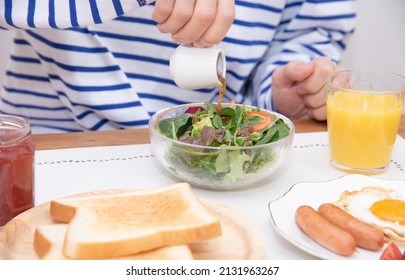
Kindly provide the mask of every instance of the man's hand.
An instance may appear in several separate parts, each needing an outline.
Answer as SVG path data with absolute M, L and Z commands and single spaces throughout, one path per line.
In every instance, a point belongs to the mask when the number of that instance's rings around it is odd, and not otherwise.
M 319 57 L 308 63 L 296 62 L 298 61 L 291 62 L 275 70 L 272 80 L 272 98 L 275 106 L 280 113 L 292 119 L 301 119 L 312 118 L 318 120 L 326 120 L 326 101 L 327 97 L 325 85 L 327 75 L 335 69 L 334 65 L 330 58 L 324 57 Z
M 179 44 L 192 44 L 197 47 L 208 47 L 219 43 L 224 38 L 232 24 L 235 16 L 235 0 L 156 0 L 155 7 L 152 17 L 158 24 L 158 29 L 163 33 L 168 33 L 172 34 L 173 41 Z

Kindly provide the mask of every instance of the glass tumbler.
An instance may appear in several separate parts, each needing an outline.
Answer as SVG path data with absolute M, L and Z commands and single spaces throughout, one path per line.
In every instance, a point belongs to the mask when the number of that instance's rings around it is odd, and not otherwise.
M 398 131 L 404 101 L 405 85 L 405 78 L 397 74 L 378 70 L 360 69 L 355 69 L 335 72 L 327 77 L 327 121 L 331 164 L 339 169 L 352 173 L 379 173 L 387 170 Z

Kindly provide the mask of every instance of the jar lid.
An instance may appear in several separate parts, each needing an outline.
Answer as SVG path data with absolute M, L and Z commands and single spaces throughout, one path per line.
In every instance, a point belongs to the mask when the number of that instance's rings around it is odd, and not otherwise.
M 19 142 L 23 140 L 31 134 L 30 124 L 27 119 L 17 116 L 0 114 L 0 146 L 11 145 Z

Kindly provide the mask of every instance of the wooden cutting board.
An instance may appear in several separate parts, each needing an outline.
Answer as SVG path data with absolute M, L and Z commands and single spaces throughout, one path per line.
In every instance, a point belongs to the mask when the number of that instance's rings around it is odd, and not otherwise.
M 222 236 L 210 240 L 189 245 L 195 259 L 206 260 L 234 260 L 257 259 L 263 259 L 264 255 L 264 242 L 261 233 L 256 226 L 235 210 L 223 204 L 211 200 L 201 199 L 202 203 L 206 206 L 208 210 L 220 220 L 223 233 Z M 29 210 L 17 216 L 3 227 L 0 231 L 0 259 L 39 259 L 33 247 L 33 239 L 36 226 L 54 224 L 49 214 L 49 203 L 46 203 Z

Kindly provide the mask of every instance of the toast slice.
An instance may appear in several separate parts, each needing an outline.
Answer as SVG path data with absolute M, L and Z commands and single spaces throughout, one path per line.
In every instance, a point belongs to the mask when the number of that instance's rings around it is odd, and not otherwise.
M 37 227 L 34 236 L 34 248 L 40 259 L 51 260 L 69 260 L 63 253 L 63 247 L 68 225 L 66 224 L 55 224 L 53 225 L 46 225 Z M 172 246 L 160 248 L 130 256 L 114 258 L 118 260 L 192 260 L 193 258 L 191 251 L 187 245 L 180 245 L 176 246 Z
M 189 183 L 178 183 L 170 186 L 148 190 L 129 191 L 89 196 L 68 198 L 52 201 L 50 205 L 50 214 L 54 219 L 69 223 L 64 244 L 64 255 L 73 259 L 96 259 L 113 258 L 131 255 L 162 247 L 193 243 L 217 237 L 222 234 L 219 220 L 209 212 L 193 193 Z

